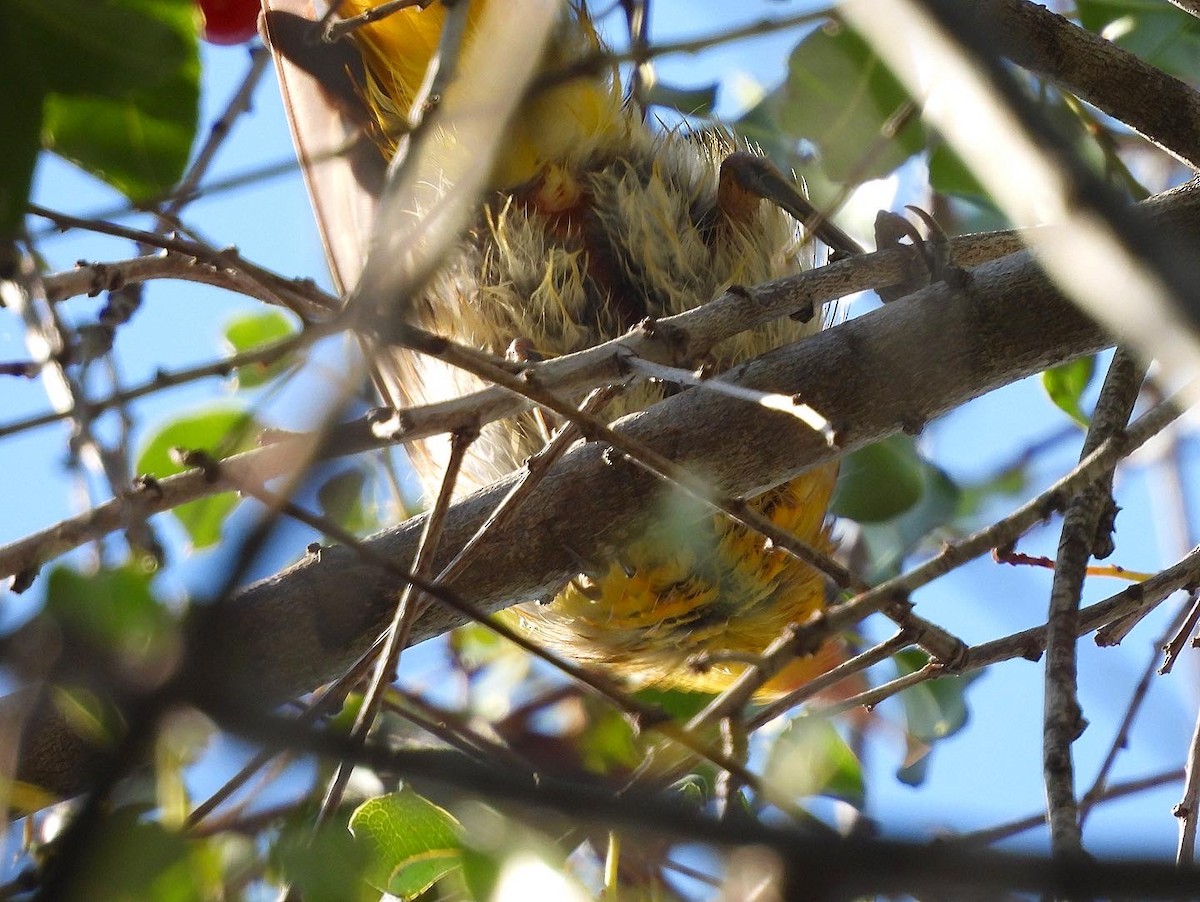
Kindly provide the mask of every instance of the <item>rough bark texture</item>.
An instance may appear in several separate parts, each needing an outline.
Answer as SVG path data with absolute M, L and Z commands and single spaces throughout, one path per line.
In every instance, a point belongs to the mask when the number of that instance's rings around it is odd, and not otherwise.
M 996 43 L 997 52 L 1030 71 L 1060 85 L 1124 123 L 1193 168 L 1200 167 L 1200 96 L 1190 85 L 1150 65 L 1122 47 L 1067 20 L 1043 6 L 1023 0 L 990 0 L 969 5 L 970 12 Z M 1139 85 L 1139 90 L 1130 90 L 1130 85 Z

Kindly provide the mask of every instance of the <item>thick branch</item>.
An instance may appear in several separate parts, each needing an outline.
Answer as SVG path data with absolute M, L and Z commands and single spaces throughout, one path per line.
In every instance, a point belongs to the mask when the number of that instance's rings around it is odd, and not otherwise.
M 1135 129 L 1140 134 L 1193 169 L 1200 169 L 1200 95 L 1191 86 L 1143 61 L 1130 52 L 1029 0 L 990 0 L 968 6 L 997 47 L 999 53 L 1031 71 L 1046 78 Z
M 855 257 L 747 289 L 728 292 L 713 301 L 589 349 L 536 364 L 529 372 L 538 385 L 563 397 L 626 378 L 621 361 L 630 356 L 677 366 L 696 366 L 713 345 L 737 333 L 800 310 L 816 309 L 834 299 L 908 278 L 912 254 L 899 248 Z M 298 461 L 308 461 L 314 436 L 302 435 L 224 459 L 219 476 L 198 470 L 186 471 L 148 485 L 143 485 L 80 514 L 0 547 L 0 578 L 17 575 L 16 586 L 26 586 L 43 563 L 122 527 L 132 506 L 143 517 L 250 482 L 262 482 L 294 472 Z M 496 385 L 458 398 L 406 410 L 396 420 L 395 433 L 382 438 L 374 428 L 341 428 L 332 454 L 360 453 L 396 441 L 411 441 L 481 425 L 529 408 L 532 402 Z M 1020 238 L 1010 231 L 952 238 L 950 249 L 956 264 L 971 267 L 1020 250 Z M 0 434 L 48 419 L 43 418 L 0 427 Z
M 902 430 L 912 431 L 966 401 L 1052 365 L 1104 348 L 1110 339 L 1060 295 L 1023 252 L 972 270 L 962 288 L 942 284 L 735 369 L 732 377 L 748 387 L 796 395 L 833 421 L 841 446 L 835 450 L 794 418 L 715 393 L 688 390 L 620 423 L 631 436 L 708 478 L 724 493 L 749 496 L 830 458 Z M 329 549 L 247 589 L 231 602 L 207 639 L 213 682 L 237 693 L 252 685 L 260 699 L 281 699 L 303 693 L 333 678 L 367 648 L 388 621 L 399 586 L 347 548 Z M 600 561 L 647 526 L 659 506 L 660 488 L 653 478 L 627 462 L 606 462 L 603 448 L 590 444 L 578 447 L 552 468 L 505 533 L 488 537 L 478 550 L 477 563 L 453 580 L 450 588 L 486 612 L 520 601 L 546 597 L 579 569 L 579 557 Z M 19 778 L 67 795 L 88 785 L 86 759 L 61 725 L 39 712 L 28 729 Z M 448 516 L 440 566 L 472 533 L 510 488 L 512 476 L 457 503 Z M 1200 245 L 1200 193 L 1185 190 L 1157 204 L 1157 222 L 1194 246 Z M 424 520 L 416 518 L 369 539 L 371 548 L 404 565 L 411 561 Z M 461 622 L 435 605 L 414 626 L 415 642 L 438 635 Z M 730 453 L 730 436 L 737 436 L 736 453 Z

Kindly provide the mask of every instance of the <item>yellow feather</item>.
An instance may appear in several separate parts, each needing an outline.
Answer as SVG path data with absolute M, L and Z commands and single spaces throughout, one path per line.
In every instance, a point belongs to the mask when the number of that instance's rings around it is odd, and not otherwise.
M 619 87 L 612 78 L 573 78 L 535 94 L 522 105 L 506 139 L 506 152 L 492 178 L 496 188 L 510 188 L 531 180 L 550 164 L 571 162 L 590 143 L 625 129 Z M 401 134 L 410 118 L 412 104 L 432 61 L 447 13 L 442 3 L 433 3 L 428 9 L 404 8 L 355 32 L 368 64 L 367 96 L 393 151 L 396 135 Z M 541 68 L 548 73 L 563 68 L 568 61 L 600 49 L 599 41 L 589 22 L 575 13 L 565 19 L 548 49 Z M 489 0 L 472 0 L 468 10 L 462 57 L 467 60 L 472 53 L 488 51 L 477 46 L 479 24 Z M 379 0 L 343 0 L 338 11 L 345 18 L 379 5 Z
M 614 77 L 575 77 L 536 94 L 519 109 L 492 182 L 502 193 L 483 205 L 476 229 L 425 289 L 423 325 L 498 355 L 515 339 L 527 338 L 544 354 L 566 354 L 618 335 L 644 316 L 666 316 L 704 303 L 734 284 L 756 284 L 800 269 L 796 224 L 772 206 L 750 206 L 742 219 L 724 218 L 717 197 L 719 159 L 732 148 L 676 133 L 656 134 L 622 107 Z M 825 603 L 825 582 L 819 574 L 725 517 L 708 515 L 681 526 L 669 516 L 620 554 L 572 580 L 549 605 L 524 606 L 514 615 L 525 629 L 575 660 L 599 664 L 639 682 L 710 691 L 724 689 L 745 667 L 744 661 L 720 659 L 703 672 L 687 665 L 699 653 L 757 654 L 789 624 L 804 621 Z M 405 121 L 438 42 L 444 11 L 436 3 L 427 10 L 405 9 L 357 32 L 371 79 L 365 91 L 385 132 Z M 823 466 L 756 499 L 758 508 L 811 545 L 830 550 L 826 513 L 837 467 Z M 530 414 L 485 426 L 463 468 L 465 489 L 488 483 L 518 467 L 543 441 L 537 420 Z M 455 396 L 476 386 L 474 380 L 427 358 L 412 358 L 400 394 L 414 404 Z M 713 364 L 723 368 L 803 336 L 808 328 L 786 319 L 731 338 L 713 350 Z M 541 66 L 549 73 L 601 48 L 595 30 L 577 8 L 565 16 Z M 797 662 L 764 688 L 763 696 L 776 695 L 829 667 L 837 653 L 828 649 L 817 659 Z M 642 384 L 625 393 L 604 415 L 614 418 L 662 400 L 662 386 Z M 474 53 L 474 27 L 484 3 L 474 0 L 462 54 Z M 374 0 L 344 0 L 340 11 L 347 16 L 376 5 Z M 435 479 L 428 456 L 414 459 Z

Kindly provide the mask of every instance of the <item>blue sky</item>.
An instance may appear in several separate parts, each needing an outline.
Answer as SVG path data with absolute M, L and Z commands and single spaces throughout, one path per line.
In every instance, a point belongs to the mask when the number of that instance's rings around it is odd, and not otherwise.
M 1019 660 L 989 670 L 969 693 L 974 718 L 965 731 L 938 746 L 929 782 L 915 789 L 893 779 L 901 751 L 900 737 L 885 723 L 898 717 L 896 704 L 885 704 L 870 755 L 869 812 L 891 833 L 921 835 L 940 829 L 973 829 L 1031 813 L 1041 804 L 1040 767 L 1041 667 Z M 205 198 L 188 207 L 186 221 L 217 245 L 237 245 L 245 257 L 286 275 L 310 276 L 327 285 L 321 251 L 298 174 L 294 173 Z M 144 307 L 117 338 L 123 384 L 149 379 L 160 366 L 175 368 L 210 360 L 219 354 L 222 325 L 237 312 L 258 309 L 257 303 L 199 285 L 159 282 L 150 287 Z M 976 401 L 927 428 L 921 448 L 956 478 L 967 481 L 989 474 L 1065 423 L 1032 379 Z M 917 593 L 918 612 L 974 643 L 1042 622 L 1050 581 L 1049 571 L 1004 567 L 985 559 Z M 79 509 L 80 500 L 63 470 L 64 429 L 52 426 L 0 441 L 0 543 L 53 523 Z M 1090 726 L 1075 750 L 1081 789 L 1089 784 L 1167 615 L 1159 613 L 1138 628 L 1120 649 L 1097 650 L 1086 638 L 1081 645 L 1081 697 Z M 1117 780 L 1180 765 L 1185 754 L 1195 711 L 1195 652 L 1155 685 L 1133 743 L 1116 770 Z M 782 33 L 721 47 L 703 56 L 664 58 L 659 75 L 673 85 L 698 86 L 725 72 L 722 112 L 737 108 L 735 85 L 778 82 L 797 33 Z M 1094 852 L 1172 854 L 1176 825 L 1169 812 L 1179 793 L 1178 786 L 1098 809 L 1086 835 Z M 1118 478 L 1118 564 L 1149 571 L 1166 562 L 1152 460 L 1145 454 Z M 215 164 L 208 181 L 240 175 L 291 157 L 275 81 L 270 73 L 256 92 L 252 114 L 241 118 Z M 36 200 L 45 206 L 85 215 L 121 206 L 120 197 L 62 162 L 47 158 L 37 172 Z M 203 122 L 212 123 L 249 65 L 245 48 L 204 48 Z M 329 346 L 310 370 L 267 405 L 268 418 L 288 427 L 303 423 L 339 355 Z M 127 242 L 75 233 L 38 242 L 53 271 L 79 260 L 122 259 L 132 252 Z M 687 20 L 678 17 L 679 6 L 659 4 L 654 36 L 660 39 L 703 33 L 730 22 L 729 4 L 709 0 L 687 4 Z M 220 557 L 207 554 L 189 558 L 180 530 L 159 517 L 181 571 L 166 586 L 204 592 L 219 580 Z M 141 435 L 164 416 L 220 398 L 225 391 L 214 381 L 171 391 L 137 406 Z M 38 381 L 0 381 L 0 423 L 43 411 L 48 405 Z M 257 576 L 272 572 L 300 554 L 312 536 L 298 527 L 286 527 L 254 569 Z M 1072 465 L 1080 441 L 1076 436 L 1040 459 L 1034 481 L 1046 485 Z M 25 357 L 19 322 L 0 309 L 0 360 Z M 437 672 L 438 652 L 428 649 L 406 660 L 404 678 L 420 684 Z M 736 15 L 745 21 L 800 8 L 792 3 L 747 3 Z M 1057 537 L 1053 525 L 1022 543 L 1022 551 L 1053 555 Z M 5 592 L 2 622 L 9 623 L 39 597 L 36 587 L 25 600 Z M 75 299 L 66 308 L 78 323 L 93 317 L 102 300 Z M 1098 600 L 1122 587 L 1118 582 L 1093 580 L 1084 602 Z M 1182 455 L 1188 475 L 1198 465 L 1190 439 Z M 999 516 L 1024 498 L 994 504 L 984 515 Z M 1040 848 L 1041 832 L 1023 841 Z

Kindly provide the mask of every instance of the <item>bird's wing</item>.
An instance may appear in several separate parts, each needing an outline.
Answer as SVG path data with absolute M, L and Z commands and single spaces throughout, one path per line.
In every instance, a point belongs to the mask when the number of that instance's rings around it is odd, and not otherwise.
M 368 134 L 369 114 L 361 95 L 363 63 L 357 49 L 348 42 L 326 43 L 314 37 L 314 22 L 325 12 L 321 0 L 264 0 L 263 32 L 274 59 L 288 122 L 336 290 L 344 294 L 358 283 L 385 178 L 386 160 Z

